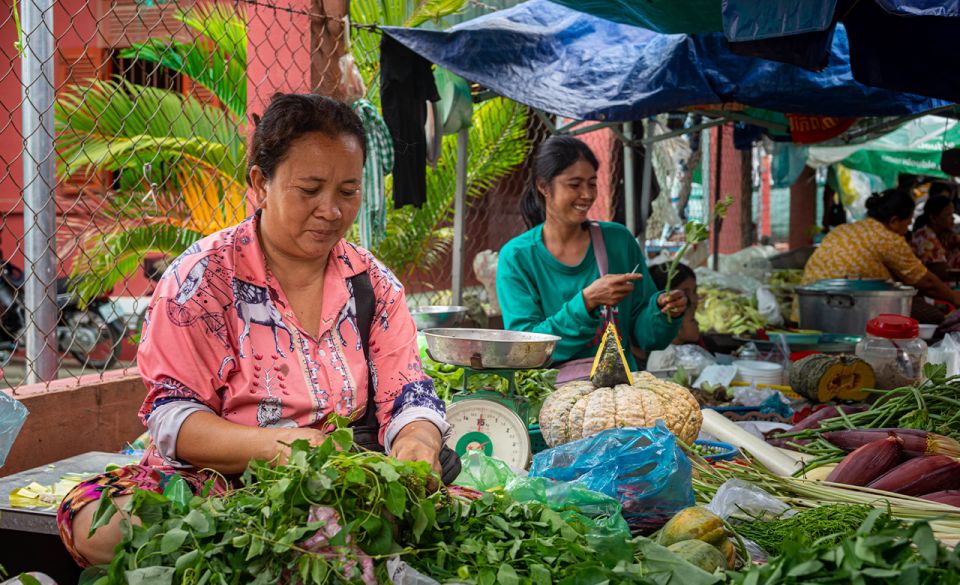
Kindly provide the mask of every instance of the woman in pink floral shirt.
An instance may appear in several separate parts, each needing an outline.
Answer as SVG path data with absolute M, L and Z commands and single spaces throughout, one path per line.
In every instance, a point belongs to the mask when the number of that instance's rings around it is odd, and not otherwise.
M 251 459 L 283 460 L 287 443 L 300 439 L 320 444 L 331 412 L 369 425 L 366 447 L 383 450 L 400 459 L 429 461 L 438 472 L 446 425 L 443 405 L 420 365 L 415 326 L 407 308 L 401 282 L 368 252 L 342 240 L 358 213 L 365 144 L 363 125 L 348 106 L 318 95 L 276 95 L 255 129 L 246 174 L 258 210 L 251 219 L 192 244 L 166 271 L 149 307 L 138 354 L 138 366 L 149 392 L 139 414 L 153 437 L 142 463 L 87 480 L 66 497 L 57 517 L 62 538 L 80 565 L 108 563 L 120 536 L 118 518 L 88 537 L 96 500 L 112 496 L 119 505 L 137 488 L 160 491 L 175 472 L 197 491 L 218 472 L 228 476 L 242 472 Z M 368 306 L 369 336 L 361 332 L 359 307 Z
M 911 244 L 916 255 L 932 272 L 942 279 L 946 279 L 948 269 L 960 269 L 960 238 L 954 228 L 954 218 L 955 208 L 951 197 L 939 195 L 927 200 L 923 212 L 914 223 Z

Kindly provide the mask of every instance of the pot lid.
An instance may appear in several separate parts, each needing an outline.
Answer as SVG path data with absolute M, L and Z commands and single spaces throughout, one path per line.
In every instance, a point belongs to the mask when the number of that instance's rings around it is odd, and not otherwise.
M 824 292 L 864 292 L 893 291 L 902 289 L 899 284 L 884 280 L 878 279 L 825 279 L 803 287 L 806 290 Z
M 909 339 L 919 337 L 919 325 L 918 321 L 912 318 L 899 315 L 889 314 L 882 314 L 868 322 L 866 330 L 869 335 L 890 339 Z

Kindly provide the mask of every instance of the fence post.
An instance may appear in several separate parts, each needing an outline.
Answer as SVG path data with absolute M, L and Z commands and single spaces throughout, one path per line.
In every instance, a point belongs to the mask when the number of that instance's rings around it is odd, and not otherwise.
M 634 122 L 625 122 L 623 126 L 623 134 L 625 139 L 623 147 L 623 156 L 625 219 L 627 229 L 634 235 L 637 236 L 636 215 L 635 211 L 636 207 L 635 166 L 635 153 L 633 141 L 634 137 Z
M 20 3 L 25 41 L 21 64 L 22 102 L 22 124 L 24 140 L 23 169 L 25 283 L 27 383 L 36 383 L 55 379 L 57 370 L 56 326 L 58 319 L 55 282 L 57 273 L 55 247 L 56 217 L 53 139 L 54 61 L 53 0 L 27 0 Z
M 465 206 L 467 173 L 469 150 L 469 128 L 462 128 L 457 135 L 456 183 L 455 192 L 454 223 L 454 237 L 452 255 L 452 305 L 461 305 L 463 300 L 464 270 L 464 240 L 466 204 Z

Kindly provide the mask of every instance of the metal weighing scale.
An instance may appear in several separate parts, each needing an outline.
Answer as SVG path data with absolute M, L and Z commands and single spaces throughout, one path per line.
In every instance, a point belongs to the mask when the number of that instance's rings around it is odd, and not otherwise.
M 477 370 L 464 367 L 464 390 L 453 396 L 453 402 L 447 409 L 447 421 L 452 427 L 448 445 L 462 457 L 471 450 L 477 450 L 503 461 L 514 468 L 525 469 L 529 466 L 532 454 L 527 422 L 529 404 L 526 398 L 516 395 L 515 370 Z M 508 380 L 508 396 L 489 389 L 466 393 L 470 375 L 492 374 Z
M 462 457 L 472 450 L 480 451 L 519 469 L 527 469 L 531 460 L 531 444 L 527 420 L 529 405 L 525 398 L 517 396 L 516 371 L 545 367 L 560 337 L 535 333 L 477 329 L 435 328 L 423 331 L 428 355 L 435 361 L 454 365 L 464 369 L 464 386 L 447 409 L 447 420 L 451 426 L 451 436 L 446 443 Z M 508 384 L 507 396 L 495 391 L 465 392 L 470 378 L 477 375 L 494 375 L 505 379 Z

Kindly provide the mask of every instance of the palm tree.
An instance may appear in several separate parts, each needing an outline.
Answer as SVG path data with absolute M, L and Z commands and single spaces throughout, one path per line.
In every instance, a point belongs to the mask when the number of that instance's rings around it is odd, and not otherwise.
M 195 97 L 123 81 L 96 81 L 91 85 L 70 87 L 56 100 L 55 113 L 60 177 L 103 171 L 118 172 L 120 190 L 83 203 L 93 217 L 61 253 L 62 258 L 79 249 L 72 269 L 73 285 L 83 301 L 102 293 L 136 271 L 145 255 L 156 252 L 174 256 L 201 237 L 241 221 L 247 213 L 244 182 L 246 143 L 242 125 L 246 109 L 246 25 L 242 13 L 217 5 L 201 5 L 176 13 L 175 18 L 194 31 L 196 38 L 189 43 L 154 38 L 123 51 L 120 56 L 152 62 L 177 71 L 211 92 L 224 107 L 202 103 Z
M 409 206 L 397 209 L 388 206 L 386 239 L 372 252 L 404 280 L 408 280 L 417 269 L 428 270 L 444 259 L 453 239 L 452 221 L 456 178 L 456 136 L 445 136 L 437 168 L 427 168 L 427 201 L 420 209 Z M 496 98 L 483 103 L 474 109 L 473 125 L 470 130 L 466 196 L 468 201 L 482 196 L 498 181 L 522 164 L 530 148 L 526 133 L 528 108 L 510 100 Z M 350 7 L 351 18 L 354 23 L 413 27 L 457 13 L 469 3 L 465 0 L 419 0 L 412 5 L 408 0 L 352 0 Z M 374 103 L 379 103 L 379 34 L 359 27 L 351 31 L 351 51 L 367 87 L 367 98 Z M 387 181 L 387 199 L 391 198 L 392 181 Z
M 58 99 L 55 113 L 61 176 L 105 170 L 119 173 L 120 190 L 103 196 L 85 195 L 83 205 L 93 221 L 84 220 L 80 235 L 69 242 L 70 252 L 79 247 L 72 272 L 74 286 L 84 301 L 104 292 L 137 270 L 145 255 L 158 252 L 174 257 L 199 238 L 241 221 L 247 212 L 244 181 L 246 97 L 246 24 L 242 13 L 216 5 L 200 5 L 175 17 L 196 32 L 197 39 L 189 43 L 155 38 L 124 51 L 121 56 L 145 60 L 177 71 L 212 92 L 223 107 L 201 103 L 194 97 L 120 81 L 97 81 L 92 86 L 72 87 Z M 422 209 L 402 208 L 388 213 L 388 239 L 374 252 L 401 277 L 409 277 L 416 268 L 430 268 L 443 258 L 451 243 L 456 151 L 455 137 L 445 137 L 438 167 L 427 171 L 428 199 Z M 530 146 L 525 136 L 526 108 L 508 100 L 494 99 L 475 109 L 468 166 L 468 199 L 479 196 L 523 161 Z M 353 22 L 414 26 L 460 11 L 467 0 L 419 0 L 410 7 L 408 0 L 352 0 L 351 11 Z M 368 30 L 352 30 L 352 51 L 368 83 L 368 98 L 378 103 L 379 35 Z

